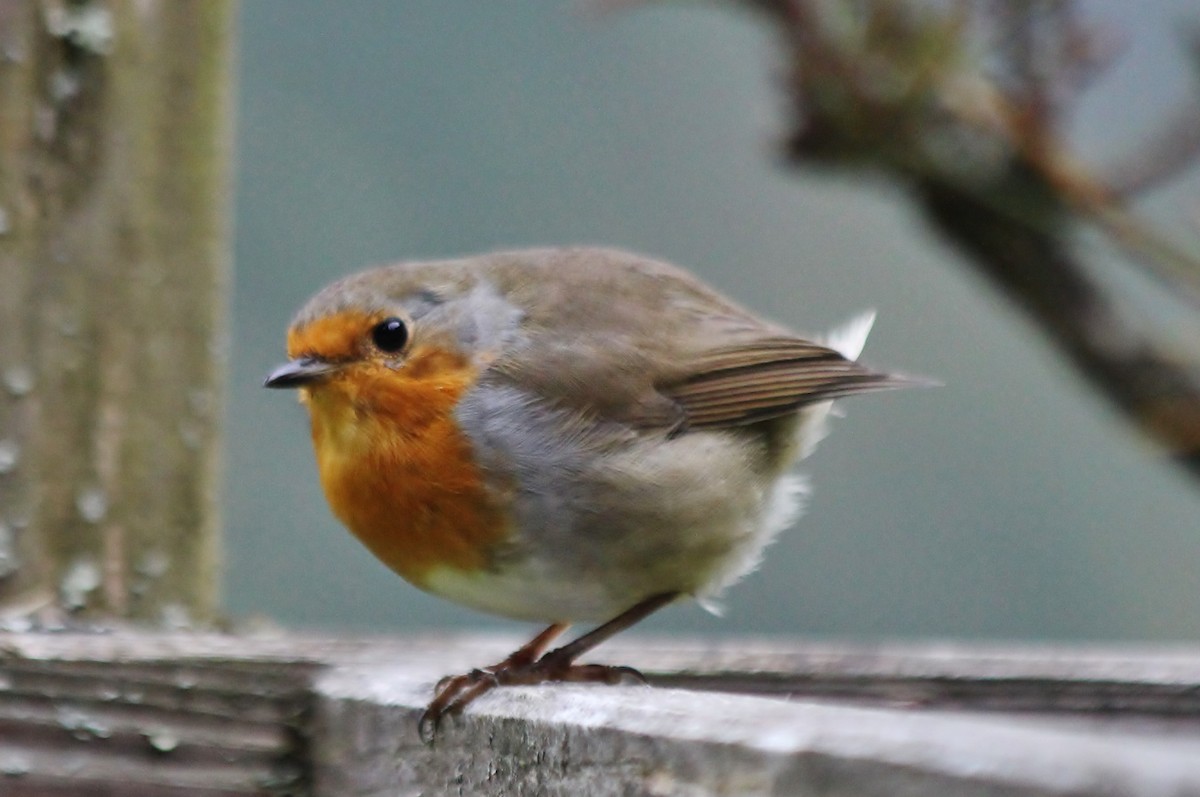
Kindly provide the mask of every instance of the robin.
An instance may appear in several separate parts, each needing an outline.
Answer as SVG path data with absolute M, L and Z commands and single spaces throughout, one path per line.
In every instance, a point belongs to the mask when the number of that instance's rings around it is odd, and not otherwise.
M 620 682 L 641 677 L 629 668 L 576 664 L 581 654 L 668 604 L 688 597 L 708 602 L 758 564 L 763 548 L 792 520 L 805 487 L 788 470 L 820 440 L 833 398 L 912 385 L 911 379 L 868 369 L 856 361 L 874 318 L 864 314 L 819 343 L 762 320 L 673 265 L 610 249 L 566 248 L 506 252 L 455 260 L 395 264 L 343 278 L 317 293 L 297 314 L 286 336 L 289 361 L 269 375 L 266 388 L 296 388 L 308 409 L 320 481 L 334 514 L 385 564 L 420 589 L 486 612 L 550 625 L 532 640 L 497 665 L 443 680 L 420 721 L 421 736 L 431 740 L 440 720 L 496 686 L 561 681 Z M 546 651 L 570 623 L 602 623 L 565 646 Z

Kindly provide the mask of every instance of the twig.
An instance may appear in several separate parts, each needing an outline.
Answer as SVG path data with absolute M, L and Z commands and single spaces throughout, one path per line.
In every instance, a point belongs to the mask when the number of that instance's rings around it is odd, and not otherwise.
M 931 223 L 967 257 L 966 261 L 1021 306 L 1097 390 L 1200 477 L 1200 367 L 1147 331 L 1155 325 L 1130 317 L 1126 303 L 1095 275 L 1072 245 L 1078 226 L 1091 223 L 1177 295 L 1190 296 L 1200 308 L 1200 256 L 1177 246 L 1124 206 L 1129 193 L 1161 182 L 1200 154 L 1200 126 L 1177 123 L 1153 141 L 1133 170 L 1110 175 L 1112 186 L 1081 167 L 1058 136 L 1070 101 L 1095 70 L 1097 47 L 1091 46 L 1071 0 L 1005 0 L 995 3 L 932 3 L 915 0 L 741 0 L 771 18 L 791 61 L 786 89 L 796 116 L 786 152 L 793 163 L 879 171 L 913 188 Z M 827 22 L 838 15 L 861 18 L 848 32 Z M 972 45 L 981 35 L 992 47 L 981 54 Z

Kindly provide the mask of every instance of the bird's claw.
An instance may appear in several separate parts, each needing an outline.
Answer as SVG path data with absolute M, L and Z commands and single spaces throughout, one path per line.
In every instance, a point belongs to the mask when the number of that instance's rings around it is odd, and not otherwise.
M 435 696 L 418 720 L 418 734 L 426 745 L 434 744 L 442 720 L 446 717 L 460 714 L 467 705 L 496 687 L 503 686 L 532 685 L 553 682 L 595 682 L 613 685 L 627 683 L 646 684 L 647 680 L 642 673 L 632 667 L 591 664 L 575 665 L 551 651 L 535 661 L 517 663 L 509 661 L 484 669 L 476 669 L 464 674 L 446 677 L 440 680 L 435 688 Z

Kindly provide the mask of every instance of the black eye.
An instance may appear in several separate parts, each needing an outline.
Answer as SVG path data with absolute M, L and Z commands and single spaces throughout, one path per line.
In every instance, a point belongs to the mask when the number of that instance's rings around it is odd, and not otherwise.
M 381 351 L 388 353 L 395 353 L 401 351 L 405 346 L 408 340 L 408 331 L 406 325 L 401 319 L 393 317 L 384 320 L 374 326 L 371 332 L 371 336 L 374 343 Z

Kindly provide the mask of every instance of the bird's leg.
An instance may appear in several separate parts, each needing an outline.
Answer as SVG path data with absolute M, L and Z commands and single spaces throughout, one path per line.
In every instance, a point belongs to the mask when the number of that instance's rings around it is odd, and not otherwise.
M 556 649 L 543 653 L 549 643 L 566 629 L 567 625 L 562 623 L 551 625 L 527 644 L 497 665 L 442 680 L 437 687 L 435 696 L 420 718 L 418 727 L 421 738 L 432 744 L 441 718 L 448 714 L 456 714 L 476 698 L 498 686 L 527 685 L 549 682 L 600 682 L 614 684 L 627 680 L 646 682 L 641 673 L 630 667 L 575 664 L 576 659 L 616 634 L 630 627 L 677 598 L 679 593 L 671 592 L 651 596 L 591 631 Z
M 536 683 L 546 681 L 601 681 L 616 683 L 629 676 L 645 683 L 644 677 L 633 668 L 596 665 L 574 665 L 575 660 L 618 633 L 634 625 L 677 598 L 679 593 L 669 592 L 653 595 L 589 632 L 541 656 L 529 669 L 541 677 L 534 680 L 520 680 L 513 683 Z
M 555 623 L 545 629 L 523 646 L 498 663 L 481 669 L 476 669 L 461 675 L 444 677 L 437 684 L 434 691 L 439 698 L 448 693 L 452 696 L 478 681 L 494 680 L 496 672 L 507 669 L 527 667 L 540 657 L 552 641 L 562 634 L 570 625 L 566 623 Z
M 460 699 L 468 694 L 472 695 L 462 705 L 498 685 L 497 673 L 513 668 L 528 668 L 543 654 L 548 646 L 570 626 L 566 623 L 556 623 L 549 626 L 527 643 L 497 664 L 456 676 L 448 676 L 440 680 L 435 687 L 435 697 L 422 714 L 418 726 L 420 736 L 427 743 L 432 743 L 441 719 L 450 710 L 461 710 Z

